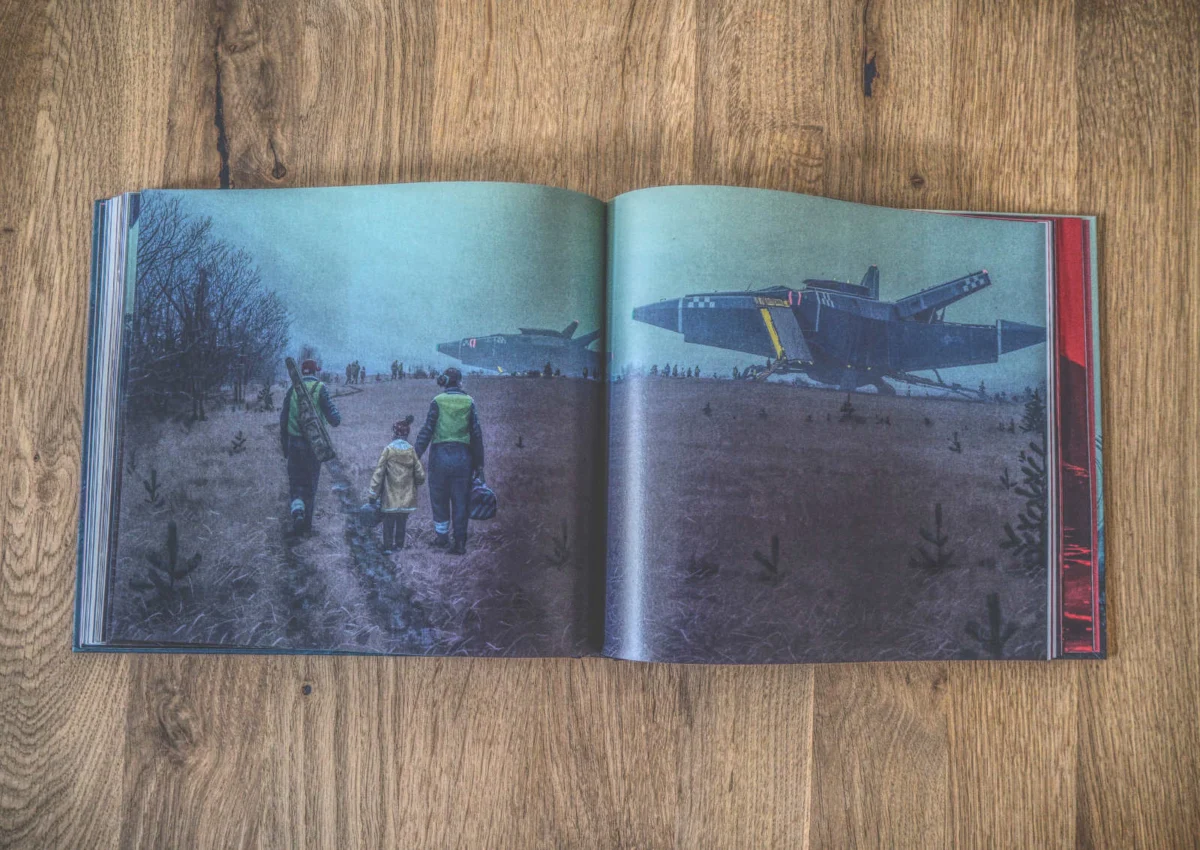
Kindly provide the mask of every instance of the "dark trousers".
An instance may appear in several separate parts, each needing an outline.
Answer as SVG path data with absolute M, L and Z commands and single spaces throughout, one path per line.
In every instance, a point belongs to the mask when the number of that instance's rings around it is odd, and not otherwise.
M 382 520 L 382 541 L 384 549 L 404 548 L 406 536 L 406 529 L 409 513 L 405 512 L 385 513 Z
M 305 508 L 305 516 L 299 530 L 311 530 L 315 507 L 315 497 L 318 490 L 321 466 L 307 441 L 302 438 L 289 435 L 287 465 L 290 498 L 293 502 L 298 499 L 303 501 Z
M 452 522 L 454 540 L 462 542 L 466 540 L 469 515 L 469 500 L 472 483 L 471 478 L 471 463 L 469 446 L 463 443 L 448 442 L 431 445 L 428 480 L 432 512 L 438 534 L 448 533 Z

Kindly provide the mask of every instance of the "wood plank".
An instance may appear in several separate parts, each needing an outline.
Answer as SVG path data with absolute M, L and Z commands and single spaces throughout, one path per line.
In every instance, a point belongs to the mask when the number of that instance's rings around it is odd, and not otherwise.
M 30 2 L 0 6 L 0 65 L 5 83 L 0 99 L 0 134 L 6 158 L 0 173 L 0 278 L 5 282 L 0 317 L 0 349 L 5 353 L 5 379 L 0 382 L 0 460 L 7 486 L 0 502 L 0 814 L 0 844 L 37 847 L 113 845 L 122 817 L 122 757 L 129 659 L 121 656 L 74 657 L 70 654 L 82 411 L 83 360 L 92 198 L 157 180 L 163 154 L 164 97 L 157 80 L 170 61 L 160 46 L 170 10 L 135 10 L 133 2 L 98 5 Z M 146 80 L 140 89 L 124 85 L 130 77 Z
M 915 846 L 930 848 L 951 846 L 950 835 L 947 679 L 943 664 L 916 663 L 904 665 L 823 665 L 817 668 L 814 688 L 813 799 L 812 846 L 817 848 Z
M 1023 663 L 981 662 L 948 667 L 950 714 L 951 846 L 975 845 L 983 835 L 996 847 L 1075 847 L 1076 842 L 1078 743 L 1078 697 L 1077 662 Z
M 825 176 L 824 79 L 827 22 L 824 3 L 776 1 L 751 5 L 728 2 L 701 4 L 698 31 L 695 155 L 697 183 L 721 183 L 819 193 Z
M 7 366 L 0 388 L 0 458 L 8 484 L 0 505 L 0 841 L 5 846 L 932 846 L 1193 846 L 1200 832 L 1199 581 L 1194 568 L 1200 525 L 1200 317 L 1195 296 L 1200 262 L 1200 9 L 1186 0 L 899 4 L 773 0 L 765 5 L 624 0 L 612 4 L 335 1 L 295 8 L 267 0 L 203 0 L 181 4 L 0 1 L 0 136 L 7 156 L 0 172 L 0 344 Z M 424 179 L 523 179 L 608 195 L 657 182 L 712 182 L 794 189 L 899 206 L 1058 210 L 1100 213 L 1112 659 L 1055 665 L 977 663 L 745 669 L 654 667 L 585 660 L 483 662 L 451 659 L 72 657 L 69 651 L 91 199 L 146 185 L 260 187 Z
M 1079 100 L 1079 205 L 1102 214 L 1100 244 L 1105 421 L 1105 464 L 1110 660 L 1081 670 L 1077 828 L 1079 846 L 1195 847 L 1200 827 L 1200 717 L 1195 696 L 1200 685 L 1200 657 L 1191 649 L 1200 637 L 1200 579 L 1197 570 L 1200 423 L 1195 416 L 1200 378 L 1200 272 L 1200 187 L 1200 87 L 1200 32 L 1194 3 L 1163 3 L 1151 8 L 1112 2 L 1081 3 L 1077 16 Z
M 680 672 L 678 710 L 681 716 L 679 781 L 676 805 L 676 848 L 710 847 L 791 848 L 805 846 L 809 836 L 810 806 L 813 796 L 813 668 L 777 666 L 765 669 L 693 667 Z
M 955 173 L 952 80 L 955 9 L 949 0 L 916 5 L 875 0 L 866 3 L 838 2 L 830 4 L 825 85 L 827 89 L 826 120 L 829 157 L 822 194 L 854 201 L 900 207 L 954 208 Z

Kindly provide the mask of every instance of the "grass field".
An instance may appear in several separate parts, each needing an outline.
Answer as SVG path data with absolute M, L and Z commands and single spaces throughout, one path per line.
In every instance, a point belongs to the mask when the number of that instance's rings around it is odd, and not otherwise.
M 594 504 L 597 421 L 601 409 L 603 385 L 583 380 L 468 377 L 465 388 L 475 397 L 485 435 L 487 483 L 497 492 L 500 508 L 496 519 L 472 523 L 467 556 L 456 557 L 431 547 L 433 532 L 426 486 L 408 526 L 408 549 L 384 556 L 377 529 L 363 527 L 357 513 L 379 454 L 392 437 L 391 423 L 409 413 L 415 415 L 413 441 L 437 388 L 432 380 L 373 381 L 356 387 L 333 386 L 344 424 L 331 432 L 339 457 L 323 468 L 313 538 L 294 540 L 287 535 L 287 476 L 279 445 L 277 412 L 212 403 L 204 422 L 132 416 L 127 422 L 123 448 L 124 470 L 112 621 L 114 639 L 303 649 L 485 655 L 567 655 L 584 653 L 598 642 L 600 554 L 603 548 L 600 504 Z M 150 560 L 166 566 L 168 525 L 177 527 L 177 572 L 198 553 L 196 568 L 174 582 Z M 276 386 L 274 404 L 282 403 L 283 390 Z
M 1024 570 L 1000 544 L 1025 500 L 1001 478 L 1020 479 L 1018 455 L 1033 435 L 1006 429 L 1021 418 L 1021 405 L 868 394 L 849 396 L 854 412 L 844 417 L 845 393 L 783 384 L 654 378 L 621 382 L 614 387 L 609 560 L 611 649 L 642 657 L 688 661 L 800 661 L 978 657 L 1040 657 L 1045 653 L 1046 575 Z M 921 530 L 936 538 L 936 511 L 940 503 L 947 561 L 939 571 L 910 566 L 919 544 L 935 555 Z M 620 622 L 620 591 L 641 581 L 640 614 Z M 993 593 L 998 595 L 1001 644 L 989 644 Z M 630 645 L 640 628 L 642 647 Z M 639 579 L 634 561 L 645 565 Z

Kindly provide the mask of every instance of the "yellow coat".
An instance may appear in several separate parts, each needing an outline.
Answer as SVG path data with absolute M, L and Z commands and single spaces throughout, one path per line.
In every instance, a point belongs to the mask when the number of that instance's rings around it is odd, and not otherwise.
M 380 500 L 380 506 L 383 512 L 410 512 L 416 509 L 417 486 L 425 481 L 425 471 L 412 446 L 403 439 L 395 439 L 383 451 L 371 479 L 369 493 L 371 500 Z

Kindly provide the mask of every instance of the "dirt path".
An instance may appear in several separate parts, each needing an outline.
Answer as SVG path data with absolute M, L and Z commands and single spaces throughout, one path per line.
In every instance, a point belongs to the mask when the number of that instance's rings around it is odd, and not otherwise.
M 343 534 L 351 561 L 348 569 L 355 598 L 345 598 L 345 584 L 338 593 L 331 586 L 330 565 L 323 565 L 321 555 L 304 551 L 303 539 L 292 534 L 290 517 L 281 519 L 279 556 L 285 566 L 275 589 L 281 606 L 288 613 L 284 633 L 288 642 L 297 646 L 418 652 L 445 634 L 429 628 L 427 613 L 413 600 L 411 591 L 399 582 L 374 533 L 361 521 L 353 483 L 340 462 L 335 459 L 325 466 L 343 525 Z M 342 561 L 337 568 L 346 569 Z
M 294 538 L 290 537 L 290 517 L 280 523 L 280 552 L 285 568 L 282 572 L 277 583 L 277 595 L 288 613 L 284 632 L 288 642 L 298 646 L 318 646 L 328 644 L 333 638 L 333 630 L 327 618 L 321 617 L 322 601 L 328 598 L 329 590 L 319 570 L 302 558 L 294 549 Z
M 338 459 L 334 459 L 325 465 L 333 481 L 332 492 L 340 507 L 344 523 L 344 536 L 353 564 L 353 573 L 364 593 L 367 614 L 385 636 L 385 648 L 394 651 L 428 650 L 441 636 L 437 630 L 431 629 L 426 612 L 413 598 L 412 591 L 397 580 L 392 563 L 383 553 L 380 542 L 360 517 L 360 507 L 355 498 L 356 487 Z

